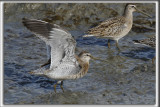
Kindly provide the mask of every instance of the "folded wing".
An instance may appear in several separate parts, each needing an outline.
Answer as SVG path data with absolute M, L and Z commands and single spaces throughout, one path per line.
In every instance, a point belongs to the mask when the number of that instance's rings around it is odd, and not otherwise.
M 128 27 L 123 25 L 125 24 L 124 23 L 125 19 L 124 18 L 120 16 L 121 17 L 117 17 L 109 19 L 101 23 L 97 26 L 93 28 L 90 29 L 90 31 L 89 29 L 87 33 L 91 35 L 94 34 L 92 35 L 98 36 L 102 36 L 100 37 L 107 36 L 111 36 L 111 38 L 114 34 L 114 37 L 116 33 L 123 31 L 124 27 Z

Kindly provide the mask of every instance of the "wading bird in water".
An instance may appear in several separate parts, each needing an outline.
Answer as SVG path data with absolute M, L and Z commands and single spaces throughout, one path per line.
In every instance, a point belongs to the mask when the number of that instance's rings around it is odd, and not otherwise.
M 97 26 L 88 30 L 87 34 L 82 37 L 91 37 L 93 36 L 101 38 L 105 38 L 109 39 L 108 42 L 108 46 L 110 49 L 110 39 L 111 39 L 116 41 L 116 45 L 119 50 L 120 50 L 119 46 L 118 45 L 118 40 L 125 36 L 126 35 L 127 35 L 130 30 L 131 30 L 133 22 L 133 12 L 135 12 L 136 11 L 141 13 L 149 17 L 151 17 L 151 16 L 145 13 L 138 9 L 137 9 L 136 5 L 130 4 L 126 4 L 123 15 L 121 16 L 116 17 L 112 18 L 109 19 L 101 23 Z
M 89 66 L 89 61 L 92 57 L 92 59 L 96 59 L 89 53 L 85 51 L 83 51 L 77 56 L 75 53 L 76 42 L 72 36 L 69 32 L 58 25 L 49 23 L 44 21 L 33 19 L 28 19 L 24 18 L 23 17 L 22 22 L 26 28 L 35 33 L 35 35 L 39 37 L 41 39 L 48 45 L 50 46 L 51 50 L 51 58 L 50 63 L 51 61 L 50 67 L 49 69 L 45 69 L 45 67 L 42 67 L 36 70 L 30 72 L 30 74 L 32 74 L 46 76 L 49 78 L 54 79 L 59 81 L 54 85 L 54 90 L 56 93 L 56 87 L 60 82 L 60 86 L 64 93 L 63 85 L 63 81 L 67 79 L 77 79 L 82 77 L 88 72 Z

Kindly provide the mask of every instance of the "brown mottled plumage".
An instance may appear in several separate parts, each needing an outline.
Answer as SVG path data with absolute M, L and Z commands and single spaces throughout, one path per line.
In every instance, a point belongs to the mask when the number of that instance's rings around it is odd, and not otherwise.
M 97 37 L 110 39 L 115 40 L 116 40 L 116 45 L 118 48 L 119 50 L 118 44 L 118 40 L 128 34 L 129 31 L 131 30 L 133 22 L 133 14 L 131 14 L 135 11 L 140 12 L 150 17 L 149 15 L 141 11 L 136 8 L 136 5 L 131 4 L 127 4 L 125 8 L 124 12 L 122 16 L 118 16 L 118 17 L 111 18 L 101 23 L 97 26 L 89 30 L 88 30 L 87 34 L 82 37 L 89 37 L 93 36 Z M 110 49 L 110 45 L 108 41 L 108 46 Z
M 97 26 L 91 29 L 86 33 L 91 34 L 92 34 L 96 37 L 100 37 L 104 38 L 106 37 L 111 39 L 111 38 L 115 40 L 119 38 L 116 37 L 120 35 L 118 34 L 121 32 L 123 32 L 123 27 L 120 26 L 123 26 L 125 22 L 127 23 L 131 23 L 129 24 L 133 23 L 129 20 L 125 20 L 125 18 L 121 16 L 117 17 L 115 17 L 107 20 L 107 21 L 101 23 Z M 129 26 L 130 28 L 132 27 L 130 26 Z M 129 22 L 126 22 L 127 21 Z

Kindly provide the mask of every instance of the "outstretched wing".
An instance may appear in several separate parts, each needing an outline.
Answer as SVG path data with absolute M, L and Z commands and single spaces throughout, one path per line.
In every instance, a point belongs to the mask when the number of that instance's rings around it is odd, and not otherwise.
M 51 24 L 47 22 L 39 20 L 31 19 L 23 19 L 23 21 L 22 21 L 24 25 L 25 26 L 31 31 L 33 32 L 48 45 L 50 45 L 51 49 L 51 64 L 50 69 L 52 69 L 58 66 L 62 61 L 67 60 L 75 60 L 74 54 L 75 56 L 75 50 L 76 42 L 69 32 L 66 30 L 55 24 Z

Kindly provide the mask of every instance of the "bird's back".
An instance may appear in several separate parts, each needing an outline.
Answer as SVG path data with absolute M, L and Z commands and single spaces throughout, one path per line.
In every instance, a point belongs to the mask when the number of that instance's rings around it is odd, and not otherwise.
M 118 17 L 111 18 L 101 23 L 97 26 L 91 29 L 88 32 L 87 31 L 88 35 L 93 35 L 97 37 L 106 38 L 117 39 L 118 37 L 120 38 L 126 35 L 130 30 L 132 26 L 132 23 L 128 23 L 125 18 L 126 17 L 120 16 Z

